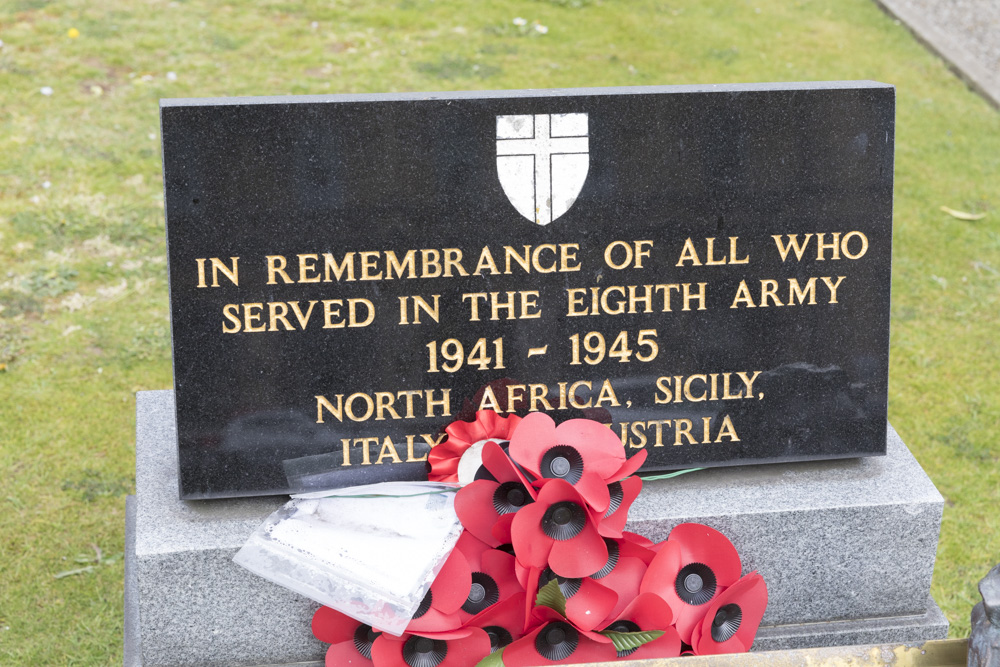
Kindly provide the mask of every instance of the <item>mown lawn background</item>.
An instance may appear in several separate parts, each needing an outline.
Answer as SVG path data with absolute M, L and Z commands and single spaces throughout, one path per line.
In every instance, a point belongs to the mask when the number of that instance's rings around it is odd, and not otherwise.
M 121 664 L 124 497 L 134 485 L 134 391 L 171 387 L 168 309 L 157 99 L 179 97 L 816 80 L 872 79 L 897 85 L 897 133 L 890 397 L 890 419 L 947 500 L 932 592 L 952 622 L 952 637 L 967 636 L 977 581 L 1000 559 L 997 384 L 1000 356 L 995 340 L 1000 276 L 1000 116 L 870 0 L 688 0 L 680 1 L 558 0 L 499 3 L 452 0 L 261 2 L 0 0 L 0 545 L 0 663 L 15 665 Z M 987 216 L 964 222 L 940 211 L 941 205 Z M 856 536 L 861 556 L 873 535 Z

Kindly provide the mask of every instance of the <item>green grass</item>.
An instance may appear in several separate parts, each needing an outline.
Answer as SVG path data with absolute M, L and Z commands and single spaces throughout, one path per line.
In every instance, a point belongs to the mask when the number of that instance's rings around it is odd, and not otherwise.
M 1000 364 L 995 338 L 1000 272 L 1000 116 L 869 0 L 783 2 L 560 0 L 499 3 L 429 0 L 247 3 L 0 0 L 0 402 L 0 663 L 14 665 L 121 664 L 124 495 L 134 484 L 134 391 L 171 386 L 157 99 L 167 97 L 811 80 L 873 79 L 896 84 L 898 109 L 890 418 L 947 500 L 932 592 L 952 622 L 952 636 L 967 636 L 976 583 L 1000 557 L 999 399 L 995 390 Z M 979 222 L 962 222 L 939 211 L 941 205 L 988 215 Z M 518 15 L 530 23 L 522 30 L 511 22 Z

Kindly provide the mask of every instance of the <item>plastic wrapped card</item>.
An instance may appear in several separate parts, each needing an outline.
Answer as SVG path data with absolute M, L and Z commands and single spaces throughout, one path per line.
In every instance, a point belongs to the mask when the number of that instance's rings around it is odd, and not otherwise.
M 298 495 L 259 526 L 234 558 L 235 562 L 260 576 L 390 634 L 401 635 L 460 536 L 462 528 L 453 508 L 455 485 L 424 482 L 392 482 Z

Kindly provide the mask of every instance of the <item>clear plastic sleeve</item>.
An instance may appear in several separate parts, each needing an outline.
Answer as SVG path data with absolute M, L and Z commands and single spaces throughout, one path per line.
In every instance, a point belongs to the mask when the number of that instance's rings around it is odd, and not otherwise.
M 262 577 L 348 615 L 379 630 L 400 636 L 463 531 L 453 507 L 454 485 L 425 482 L 390 482 L 298 495 L 271 516 L 252 534 L 233 561 Z

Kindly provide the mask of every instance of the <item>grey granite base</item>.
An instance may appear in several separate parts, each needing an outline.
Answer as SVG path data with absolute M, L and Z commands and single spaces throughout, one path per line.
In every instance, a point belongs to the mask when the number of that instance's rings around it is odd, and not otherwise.
M 743 558 L 744 570 L 759 570 L 768 584 L 769 604 L 754 650 L 891 642 L 910 643 L 946 637 L 948 623 L 928 595 L 944 501 L 895 432 L 890 427 L 886 457 L 717 469 L 647 484 L 630 512 L 629 529 L 655 540 L 663 540 L 675 524 L 693 520 L 719 528 L 731 538 Z M 264 518 L 287 500 L 282 497 L 187 502 L 178 500 L 176 446 L 172 391 L 156 391 L 137 394 L 136 499 L 127 505 L 125 664 L 147 666 L 284 664 L 322 660 L 324 647 L 310 635 L 310 621 L 317 604 L 248 573 L 230 559 Z

